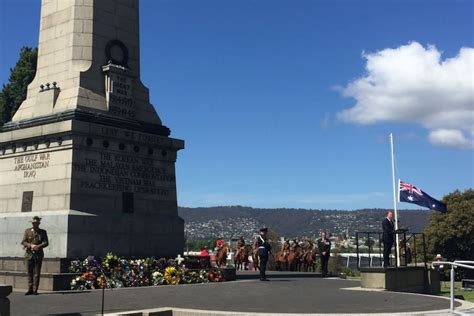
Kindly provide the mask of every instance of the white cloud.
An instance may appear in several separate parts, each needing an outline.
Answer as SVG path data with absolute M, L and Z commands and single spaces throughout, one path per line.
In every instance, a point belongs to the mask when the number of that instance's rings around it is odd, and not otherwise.
M 452 146 L 460 148 L 474 148 L 473 143 L 465 137 L 461 131 L 453 129 L 436 129 L 438 130 L 431 131 L 429 137 L 430 142 L 434 144 L 441 145 L 445 145 Z
M 362 55 L 367 61 L 365 75 L 349 83 L 342 91 L 344 96 L 351 97 L 356 100 L 356 104 L 351 108 L 338 113 L 337 117 L 343 121 L 364 124 L 373 124 L 381 122 L 405 122 L 419 124 L 430 131 L 429 141 L 434 144 L 462 148 L 473 148 L 474 140 L 474 48 L 461 48 L 457 56 L 442 60 L 440 51 L 433 46 L 424 47 L 416 42 L 393 49 L 389 48 L 373 53 Z

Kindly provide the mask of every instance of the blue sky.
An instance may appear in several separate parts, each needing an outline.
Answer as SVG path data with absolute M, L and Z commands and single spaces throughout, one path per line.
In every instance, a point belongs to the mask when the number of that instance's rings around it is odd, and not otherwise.
M 140 0 L 142 81 L 150 88 L 151 99 L 163 121 L 172 131 L 172 136 L 186 140 L 186 149 L 180 152 L 177 164 L 178 202 L 183 206 L 243 205 L 258 207 L 284 207 L 342 209 L 355 209 L 369 207 L 390 207 L 392 203 L 389 134 L 394 133 L 398 176 L 438 198 L 454 190 L 474 187 L 473 119 L 474 115 L 474 81 L 472 49 L 474 45 L 474 1 L 315 1 L 219 0 Z M 39 0 L 0 0 L 0 83 L 5 83 L 22 46 L 37 46 L 39 21 Z

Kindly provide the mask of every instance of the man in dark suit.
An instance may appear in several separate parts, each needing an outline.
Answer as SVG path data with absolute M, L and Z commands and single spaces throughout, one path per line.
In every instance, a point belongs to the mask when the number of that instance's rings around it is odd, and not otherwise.
M 34 216 L 32 222 L 32 227 L 25 230 L 23 239 L 21 244 L 25 247 L 25 257 L 28 274 L 28 290 L 24 295 L 37 295 L 39 285 L 41 268 L 44 255 L 43 248 L 47 247 L 49 243 L 46 230 L 40 229 L 39 227 L 41 220 L 39 216 Z
M 321 267 L 322 277 L 326 277 L 328 273 L 328 264 L 330 256 L 331 243 L 329 239 L 327 237 L 325 232 L 321 232 L 320 234 L 320 238 L 318 241 L 318 248 L 321 260 Z
M 260 280 L 263 281 L 269 281 L 266 277 L 266 270 L 269 254 L 270 252 L 271 254 L 271 246 L 268 241 L 267 236 L 268 229 L 267 228 L 263 228 L 260 230 L 260 234 L 255 242 L 255 244 L 258 248 L 257 249 L 257 255 L 259 258 L 259 264 Z
M 383 232 L 382 239 L 384 247 L 383 251 L 384 261 L 384 267 L 389 267 L 390 265 L 390 259 L 391 249 L 393 245 L 395 238 L 395 228 L 393 218 L 393 214 L 390 210 L 387 214 L 386 218 L 382 221 L 382 226 Z

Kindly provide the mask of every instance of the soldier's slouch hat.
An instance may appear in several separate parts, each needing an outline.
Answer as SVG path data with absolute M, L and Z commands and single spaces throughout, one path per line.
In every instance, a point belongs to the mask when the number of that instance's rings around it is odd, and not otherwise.
M 34 216 L 31 221 L 33 223 L 39 223 L 41 222 L 41 218 L 37 216 Z

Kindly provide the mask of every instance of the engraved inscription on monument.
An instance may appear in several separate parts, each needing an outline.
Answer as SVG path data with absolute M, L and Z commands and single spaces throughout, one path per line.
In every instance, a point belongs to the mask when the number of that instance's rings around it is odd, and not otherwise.
M 50 159 L 50 153 L 43 153 L 39 154 L 33 154 L 15 157 L 14 160 L 14 171 L 23 173 L 23 178 L 35 178 L 37 174 L 37 170 L 47 168 L 49 167 Z
M 136 115 L 136 111 L 133 97 L 132 80 L 126 73 L 126 68 L 114 64 L 110 64 L 103 67 L 103 71 L 105 75 L 106 100 L 108 105 L 109 113 L 123 117 L 133 119 Z
M 112 153 L 103 152 L 99 154 L 98 159 L 86 158 L 81 162 L 73 165 L 74 171 L 79 172 L 85 175 L 80 182 L 80 189 L 85 190 L 101 190 L 138 193 L 167 197 L 170 193 L 170 189 L 175 187 L 175 175 L 168 172 L 166 168 L 160 165 L 158 161 L 150 158 L 117 153 Z

